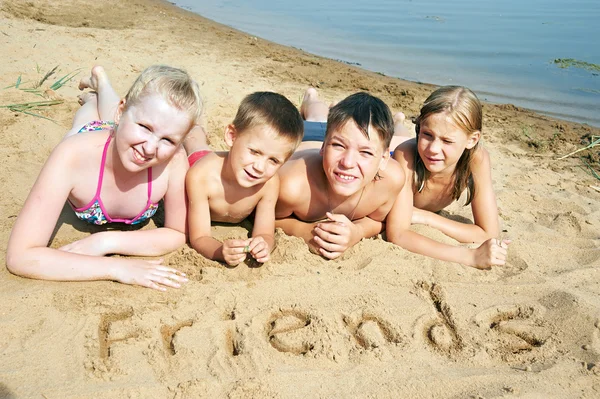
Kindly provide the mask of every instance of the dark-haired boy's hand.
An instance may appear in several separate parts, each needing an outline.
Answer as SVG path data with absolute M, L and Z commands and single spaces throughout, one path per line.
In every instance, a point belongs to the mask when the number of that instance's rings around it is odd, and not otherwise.
M 340 256 L 349 248 L 358 242 L 362 237 L 359 228 L 343 214 L 333 214 L 329 212 L 326 214 L 330 221 L 322 222 L 317 224 L 314 229 L 314 241 L 319 247 L 319 253 L 324 257 L 330 259 L 334 259 Z

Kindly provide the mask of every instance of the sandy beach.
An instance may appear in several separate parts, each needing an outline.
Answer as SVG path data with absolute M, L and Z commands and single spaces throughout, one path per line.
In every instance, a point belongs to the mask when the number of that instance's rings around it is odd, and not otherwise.
M 512 239 L 507 266 L 484 271 L 414 255 L 379 238 L 365 239 L 339 259 L 330 262 L 310 253 L 302 240 L 278 232 L 272 260 L 258 269 L 244 264 L 232 269 L 204 258 L 187 246 L 165 256 L 166 263 L 187 273 L 191 281 L 182 288 L 164 293 L 113 282 L 45 282 L 16 277 L 0 266 L 0 398 L 400 398 L 600 398 L 600 181 L 590 174 L 578 155 L 557 161 L 558 157 L 584 146 L 600 129 L 552 119 L 511 105 L 484 105 L 483 142 L 493 161 L 493 177 L 504 237 Z M 0 262 L 5 266 L 5 252 L 12 225 L 47 156 L 69 128 L 78 105 L 77 82 L 96 64 L 104 65 L 117 91 L 123 94 L 143 68 L 159 62 L 184 68 L 199 82 L 206 102 L 206 123 L 212 148 L 225 149 L 222 133 L 244 95 L 257 90 L 279 91 L 297 105 L 307 85 L 315 86 L 327 101 L 335 101 L 362 89 L 380 97 L 393 109 L 413 117 L 434 86 L 395 79 L 269 42 L 212 22 L 160 0 L 115 1 L 67 0 L 61 2 L 4 0 L 0 4 L 0 87 L 19 84 L 30 88 L 56 65 L 58 70 L 40 88 L 46 99 L 13 87 L 0 90 L 0 105 L 56 99 L 60 103 L 34 111 L 45 119 L 0 107 Z M 79 221 L 65 207 L 49 246 L 57 248 L 97 230 Z M 213 227 L 216 237 L 246 237 L 250 225 Z M 472 219 L 470 208 L 455 204 L 444 213 L 459 220 Z M 434 229 L 416 225 L 415 230 L 443 242 L 457 244 Z M 50 83 L 76 70 L 80 74 L 59 89 L 49 90 Z M 598 151 L 580 153 L 598 167 Z M 160 214 L 144 228 L 153 228 L 161 219 Z

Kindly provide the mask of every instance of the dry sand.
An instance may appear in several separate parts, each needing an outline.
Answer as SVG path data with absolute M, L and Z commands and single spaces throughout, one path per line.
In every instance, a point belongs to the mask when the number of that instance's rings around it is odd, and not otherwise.
M 484 271 L 413 255 L 378 238 L 364 240 L 340 259 L 329 262 L 309 253 L 301 240 L 279 233 L 271 262 L 257 269 L 243 265 L 231 269 L 203 258 L 187 247 L 166 256 L 166 262 L 188 273 L 192 279 L 184 288 L 163 293 L 111 282 L 74 283 L 38 281 L 17 277 L 0 267 L 0 398 L 185 398 L 208 397 L 255 398 L 317 398 L 350 397 L 389 398 L 595 398 L 600 396 L 600 202 L 599 181 L 586 173 L 577 157 L 557 162 L 555 157 L 578 148 L 582 138 L 600 134 L 599 129 L 551 119 L 511 106 L 485 105 L 484 141 L 493 159 L 493 177 L 505 236 L 512 238 L 507 266 Z M 2 265 L 10 229 L 46 157 L 68 129 L 77 107 L 77 80 L 95 64 L 104 64 L 118 91 L 122 94 L 141 70 L 152 63 L 166 63 L 186 68 L 201 84 L 207 103 L 207 124 L 214 148 L 224 148 L 221 130 L 232 119 L 241 97 L 255 90 L 279 91 L 297 103 L 306 86 L 314 84 L 328 101 L 363 89 L 382 97 L 393 109 L 413 116 L 433 87 L 389 78 L 254 38 L 158 1 L 35 1 L 7 0 L 0 2 L 0 87 L 14 84 L 19 76 L 30 85 L 58 64 L 60 72 L 49 80 L 81 68 L 79 77 L 51 95 L 65 101 L 42 112 L 54 122 L 0 108 L 0 242 Z M 92 230 L 64 212 L 50 245 L 54 248 L 87 235 Z M 0 90 L 0 105 L 41 98 L 12 89 Z M 248 227 L 214 227 L 218 237 L 245 236 Z M 470 209 L 457 206 L 448 211 L 457 218 L 471 218 Z M 435 231 L 421 226 L 418 231 L 445 242 L 453 242 Z

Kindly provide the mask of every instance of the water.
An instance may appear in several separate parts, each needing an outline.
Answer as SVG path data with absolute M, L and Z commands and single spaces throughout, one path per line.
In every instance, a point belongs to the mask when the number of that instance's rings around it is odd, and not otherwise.
M 229 26 L 275 42 L 300 48 L 308 52 L 351 63 L 358 63 L 363 68 L 404 79 L 441 85 L 454 84 L 469 86 L 484 100 L 497 103 L 510 103 L 560 118 L 600 126 L 600 72 L 577 68 L 559 69 L 552 61 L 558 58 L 568 58 L 600 65 L 600 2 L 596 0 L 477 0 L 457 0 L 450 2 L 439 0 L 373 0 L 369 1 L 333 0 L 326 2 L 314 0 L 297 1 L 237 0 L 176 0 L 177 5 Z

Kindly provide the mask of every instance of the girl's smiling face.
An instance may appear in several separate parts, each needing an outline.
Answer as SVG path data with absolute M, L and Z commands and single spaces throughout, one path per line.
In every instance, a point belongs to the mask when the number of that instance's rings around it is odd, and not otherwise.
M 381 139 L 371 126 L 368 139 L 351 119 L 339 129 L 330 133 L 324 142 L 321 152 L 323 159 L 323 168 L 329 184 L 335 194 L 346 197 L 350 196 L 357 192 L 375 179 L 377 172 L 385 167 L 385 164 L 389 158 L 389 151 L 383 148 Z
M 125 169 L 133 172 L 145 169 L 170 160 L 178 149 L 180 144 L 193 124 L 187 113 L 169 104 L 159 94 L 150 94 L 141 98 L 138 103 L 125 107 L 124 100 L 120 103 L 116 120 L 118 124 L 115 142 L 116 150 Z
M 453 174 L 457 163 L 465 150 L 473 148 L 479 140 L 480 134 L 478 131 L 469 135 L 458 127 L 446 112 L 441 112 L 432 114 L 426 117 L 420 124 L 417 146 L 419 155 L 424 165 L 430 173 L 434 174 L 449 175 Z

